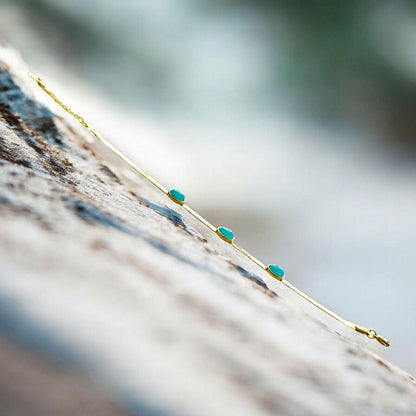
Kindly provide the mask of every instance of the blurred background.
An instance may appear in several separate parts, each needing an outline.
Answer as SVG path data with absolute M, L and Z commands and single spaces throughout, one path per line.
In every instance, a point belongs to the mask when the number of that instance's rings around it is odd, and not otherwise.
M 164 184 L 185 191 L 191 205 L 216 224 L 227 225 L 236 232 L 238 242 L 266 263 L 281 263 L 290 281 L 346 318 L 376 329 L 393 341 L 393 347 L 384 353 L 395 363 L 416 374 L 416 278 L 416 4 L 412 1 L 315 1 L 227 0 L 220 2 L 181 0 L 71 0 L 3 0 L 0 5 L 0 39 L 17 48 L 36 73 L 56 84 L 56 90 L 106 136 Z

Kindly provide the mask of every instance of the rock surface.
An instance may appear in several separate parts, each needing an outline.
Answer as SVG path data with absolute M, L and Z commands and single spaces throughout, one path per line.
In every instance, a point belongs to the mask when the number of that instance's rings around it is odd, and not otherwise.
M 365 345 L 361 336 L 344 332 L 333 323 L 326 325 L 316 311 L 302 307 L 278 283 L 231 252 L 227 244 L 214 235 L 209 235 L 183 210 L 141 178 L 133 176 L 71 122 L 57 115 L 36 99 L 33 82 L 25 78 L 26 68 L 14 58 L 10 50 L 0 47 L 0 362 L 0 406 L 9 415 L 49 415 L 83 414 L 118 415 L 320 415 L 416 415 L 416 384 L 413 377 L 386 361 Z

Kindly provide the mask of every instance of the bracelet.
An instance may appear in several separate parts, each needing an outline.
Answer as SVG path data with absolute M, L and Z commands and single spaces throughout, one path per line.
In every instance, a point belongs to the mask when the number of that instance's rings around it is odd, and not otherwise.
M 255 264 L 295 293 L 320 310 L 345 326 L 365 335 L 370 339 L 376 339 L 382 346 L 389 347 L 392 343 L 378 334 L 375 330 L 366 328 L 349 321 L 341 317 L 307 295 L 298 289 L 285 279 L 285 272 L 278 264 L 270 264 L 266 265 L 234 242 L 235 236 L 232 230 L 223 226 L 216 227 L 200 215 L 187 204 L 185 195 L 179 189 L 167 189 L 151 176 L 145 172 L 123 153 L 109 142 L 87 123 L 83 117 L 74 112 L 61 101 L 48 89 L 40 78 L 29 72 L 29 77 L 34 80 L 41 89 L 45 92 L 59 105 L 68 113 L 72 116 L 97 139 L 131 168 L 166 195 L 174 202 L 179 205 L 212 232 L 216 233 L 217 236 L 229 244 Z

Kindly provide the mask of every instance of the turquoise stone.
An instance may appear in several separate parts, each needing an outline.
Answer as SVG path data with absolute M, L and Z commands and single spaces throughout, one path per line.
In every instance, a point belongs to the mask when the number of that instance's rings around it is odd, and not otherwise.
M 225 227 L 218 227 L 217 232 L 218 235 L 226 241 L 228 242 L 232 242 L 234 239 L 234 235 L 233 231 Z
M 276 264 L 271 264 L 273 265 L 268 265 L 268 270 L 270 274 L 271 274 L 278 279 L 281 280 L 284 278 L 285 274 L 284 270 L 279 266 Z
M 174 189 L 170 189 L 169 192 L 169 196 L 176 202 L 180 204 L 184 204 L 186 199 L 184 194 L 178 190 Z

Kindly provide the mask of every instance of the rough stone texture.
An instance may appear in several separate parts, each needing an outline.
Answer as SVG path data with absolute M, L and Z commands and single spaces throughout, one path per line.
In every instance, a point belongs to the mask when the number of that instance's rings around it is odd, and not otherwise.
M 317 311 L 303 306 L 278 283 L 231 252 L 227 244 L 214 235 L 209 235 L 179 207 L 139 177 L 132 179 L 123 166 L 104 155 L 103 149 L 88 142 L 85 134 L 35 100 L 31 80 L 24 81 L 25 69 L 6 48 L 0 49 L 0 409 L 9 409 L 8 415 L 124 414 L 153 415 L 347 415 L 416 415 L 416 383 L 412 377 L 380 357 L 363 342 L 363 337 L 341 329 L 331 322 L 327 326 Z

